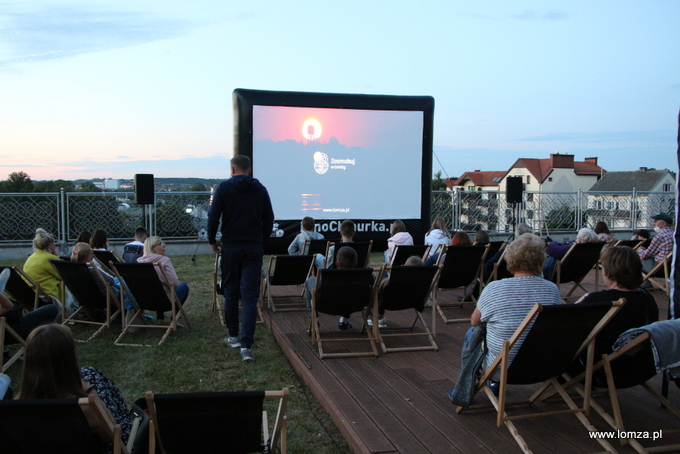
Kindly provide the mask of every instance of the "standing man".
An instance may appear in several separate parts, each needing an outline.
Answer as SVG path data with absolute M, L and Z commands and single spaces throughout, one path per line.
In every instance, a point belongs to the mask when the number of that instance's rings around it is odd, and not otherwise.
M 229 335 L 224 339 L 224 343 L 233 348 L 239 348 L 244 361 L 253 360 L 252 347 L 257 315 L 257 306 L 260 290 L 263 247 L 272 230 L 274 218 L 270 198 L 266 189 L 258 180 L 250 176 L 251 166 L 250 159 L 243 155 L 237 155 L 230 160 L 232 178 L 221 183 L 215 190 L 208 217 L 208 239 L 213 251 L 222 253 L 222 286 L 225 299 L 225 316 Z M 242 301 L 241 334 L 239 337 L 239 297 Z M 221 242 L 216 241 L 216 232 L 221 219 Z

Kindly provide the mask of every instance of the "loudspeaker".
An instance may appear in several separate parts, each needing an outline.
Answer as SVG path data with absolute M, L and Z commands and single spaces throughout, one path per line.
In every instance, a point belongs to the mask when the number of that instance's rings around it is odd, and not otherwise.
M 506 191 L 506 203 L 522 203 L 523 189 L 522 176 L 512 176 L 507 178 Z
M 134 202 L 137 204 L 154 204 L 154 174 L 134 174 Z

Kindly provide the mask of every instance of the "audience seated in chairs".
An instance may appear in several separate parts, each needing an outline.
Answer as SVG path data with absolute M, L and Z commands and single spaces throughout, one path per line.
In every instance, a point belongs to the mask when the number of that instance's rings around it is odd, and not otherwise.
M 154 263 L 159 262 L 163 269 L 164 273 L 159 270 L 157 272 L 169 299 L 171 299 L 171 286 L 175 287 L 175 292 L 182 306 L 186 301 L 189 293 L 188 283 L 180 282 L 170 259 L 165 255 L 166 245 L 159 236 L 153 236 L 146 239 L 144 243 L 144 255 L 138 259 L 138 263 Z M 162 325 L 165 315 L 161 312 L 157 314 L 157 323 Z M 167 275 L 167 282 L 165 279 Z
M 424 263 L 421 257 L 416 256 L 412 256 L 405 261 L 404 266 L 424 266 Z M 385 313 L 385 309 L 379 304 L 378 306 L 379 316 L 379 328 L 386 328 L 388 327 L 386 318 L 384 317 Z M 380 282 L 378 292 L 378 298 L 380 302 L 380 300 L 383 289 L 389 284 L 390 279 L 391 278 L 387 277 Z M 373 320 L 369 317 L 367 322 L 369 326 L 373 326 Z
M 468 234 L 464 232 L 456 232 L 452 237 L 449 245 L 454 246 L 459 246 L 472 245 L 473 243 Z M 440 261 L 440 252 L 437 252 L 426 259 L 424 263 L 425 266 L 430 266 L 434 265 L 438 263 L 443 263 L 443 256 Z
M 324 236 L 320 233 L 315 231 L 315 220 L 311 217 L 304 217 L 301 222 L 301 231 L 294 239 L 288 248 L 288 254 L 293 256 L 300 255 L 305 255 L 309 254 L 308 247 L 305 247 L 307 242 L 313 240 L 323 240 Z M 325 262 L 325 257 L 319 253 L 316 258 L 316 267 L 322 267 Z
M 109 244 L 106 231 L 102 229 L 98 229 L 94 231 L 90 240 L 90 244 L 93 250 L 108 250 Z
M 592 229 L 586 228 L 581 228 L 578 233 L 576 240 L 571 242 L 557 243 L 554 242 L 550 244 L 546 250 L 547 258 L 543 267 L 543 277 L 548 280 L 553 280 L 556 268 L 559 262 L 568 252 L 574 243 L 595 243 L 600 241 L 597 234 Z
M 144 242 L 149 236 L 147 229 L 141 226 L 136 228 L 134 234 L 133 241 L 125 245 L 123 250 L 123 254 L 122 258 L 124 262 L 129 263 L 137 263 L 137 259 L 144 255 Z
M 604 221 L 598 221 L 593 231 L 598 235 L 599 241 L 606 242 L 610 242 L 615 240 L 615 236 L 611 233 L 607 225 Z
M 341 224 L 339 230 L 341 237 L 341 242 L 344 243 L 353 242 L 353 238 L 355 234 L 355 223 L 351 220 L 344 220 Z M 333 264 L 333 258 L 336 257 L 335 252 L 335 245 L 330 244 L 326 256 L 326 260 L 325 267 L 331 267 Z
M 633 249 L 622 246 L 614 246 L 603 251 L 601 257 L 602 273 L 603 281 L 609 290 L 588 293 L 575 303 L 587 304 L 591 302 L 612 301 L 625 297 L 626 303 L 600 332 L 595 341 L 595 358 L 598 362 L 604 354 L 611 354 L 613 345 L 620 335 L 627 330 L 649 324 L 658 320 L 659 312 L 655 299 L 646 291 L 640 288 L 642 281 L 642 264 L 637 253 Z M 582 355 L 570 371 L 572 376 L 584 370 L 586 358 Z M 603 371 L 599 382 L 605 384 Z
M 425 235 L 424 243 L 431 246 L 429 254 L 431 256 L 439 252 L 441 246 L 450 244 L 451 238 L 451 234 L 447 228 L 445 220 L 441 217 L 437 217 L 433 222 L 430 230 Z
M 337 256 L 336 267 L 340 269 L 356 268 L 357 264 L 357 255 L 355 250 L 347 246 L 346 246 L 339 249 Z M 317 276 L 310 276 L 305 282 L 305 298 L 308 312 L 311 312 L 312 308 L 312 295 L 317 284 Z M 349 314 L 346 316 L 340 316 L 338 324 L 338 329 L 344 331 L 353 329 L 354 327 L 349 321 Z
M 463 352 L 481 349 L 481 342 L 485 338 L 488 352 L 481 357 L 485 369 L 491 365 L 502 350 L 504 341 L 508 340 L 536 303 L 540 302 L 544 305 L 555 305 L 563 303 L 556 285 L 540 277 L 545 257 L 545 242 L 537 236 L 528 233 L 522 235 L 506 248 L 505 259 L 514 277 L 489 283 L 482 292 L 471 317 L 471 326 L 464 339 Z M 466 370 L 465 365 L 461 367 L 461 380 L 474 381 L 477 368 L 469 368 L 468 373 L 472 372 L 472 376 L 462 377 Z M 510 353 L 510 362 L 521 345 L 521 339 Z M 470 344 L 474 338 L 480 343 L 477 347 Z M 483 332 L 485 328 L 486 336 L 479 336 L 477 331 Z M 498 381 L 500 373 L 493 376 L 494 381 Z M 449 391 L 450 398 L 454 392 L 455 387 Z
M 62 325 L 51 324 L 38 327 L 28 336 L 19 399 L 60 399 L 86 397 L 91 393 L 97 394 L 121 428 L 123 443 L 127 442 L 132 424 L 129 415 L 129 410 L 120 391 L 114 383 L 98 370 L 92 367 L 79 368 L 75 348 L 75 342 L 69 329 Z M 103 433 L 104 428 L 97 424 L 98 420 L 92 419 L 86 414 L 93 430 L 106 439 Z
M 61 289 L 63 284 L 57 272 L 51 265 L 50 260 L 57 260 L 61 259 L 56 255 L 56 246 L 54 236 L 44 230 L 38 227 L 33 242 L 34 253 L 29 256 L 24 265 L 23 270 L 31 279 L 37 283 L 46 294 L 58 300 L 61 296 Z
M 68 250 L 67 255 L 68 256 L 70 257 L 73 251 L 73 247 L 78 243 L 82 242 L 87 243 L 89 244 L 91 239 L 92 233 L 88 231 L 81 231 L 78 235 L 75 242 L 73 244 Z
M 397 245 L 412 245 L 414 244 L 412 236 L 407 230 L 403 221 L 399 220 L 395 220 L 392 225 L 391 230 L 391 237 L 387 241 L 388 248 L 385 252 L 385 264 L 391 264 L 394 250 Z
M 654 221 L 654 227 L 658 234 L 653 237 L 648 247 L 640 247 L 636 250 L 642 260 L 644 273 L 649 273 L 654 267 L 663 262 L 666 256 L 673 250 L 674 239 L 673 224 L 673 218 L 667 214 L 662 212 L 652 217 Z M 646 284 L 642 287 L 651 288 L 651 284 Z

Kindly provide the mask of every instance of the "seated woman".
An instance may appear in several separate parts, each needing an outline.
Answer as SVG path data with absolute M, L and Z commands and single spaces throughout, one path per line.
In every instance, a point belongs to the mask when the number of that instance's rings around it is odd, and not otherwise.
M 456 232 L 453 236 L 450 241 L 450 246 L 465 246 L 473 244 L 470 238 L 466 233 L 462 232 Z M 438 262 L 440 253 L 438 252 L 430 256 L 424 261 L 425 266 L 430 266 L 434 265 Z
M 642 281 L 642 263 L 637 252 L 627 246 L 615 246 L 603 251 L 601 257 L 602 273 L 603 281 L 609 290 L 588 293 L 578 300 L 575 304 L 618 300 L 625 297 L 626 302 L 595 338 L 595 357 L 597 362 L 603 354 L 611 354 L 613 345 L 621 334 L 631 328 L 637 328 L 658 321 L 659 313 L 655 299 L 646 291 L 640 288 Z M 585 353 L 577 360 L 570 370 L 571 375 L 575 375 L 585 370 Z M 596 374 L 595 379 L 602 379 L 605 386 L 604 374 Z
M 429 256 L 431 256 L 438 252 L 442 245 L 449 245 L 451 240 L 451 235 L 446 225 L 445 220 L 441 217 L 437 217 L 434 221 L 430 229 L 425 236 L 424 245 L 431 245 Z
M 146 239 L 144 243 L 144 255 L 138 259 L 138 263 L 154 263 L 159 262 L 163 271 L 159 269 L 156 270 L 167 294 L 169 299 L 171 298 L 171 286 L 175 287 L 175 292 L 182 306 L 188 298 L 189 290 L 188 284 L 184 282 L 180 282 L 170 259 L 165 255 L 166 245 L 159 236 L 153 236 Z M 164 318 L 164 314 L 160 311 L 157 315 L 157 323 L 162 325 Z
M 34 253 L 29 256 L 24 265 L 23 270 L 30 278 L 38 284 L 44 292 L 58 301 L 61 296 L 61 291 L 62 281 L 58 273 L 48 260 L 61 260 L 56 254 L 56 244 L 53 236 L 41 228 L 37 228 L 33 243 Z
M 593 231 L 598 235 L 599 241 L 608 242 L 614 240 L 615 238 L 608 228 L 607 224 L 603 221 L 598 221 Z
M 92 235 L 91 232 L 87 231 L 81 231 L 76 239 L 74 245 L 69 248 L 67 255 L 69 258 L 72 254 L 75 244 L 83 242 L 89 244 Z
M 545 305 L 563 304 L 556 285 L 540 277 L 545 257 L 544 250 L 545 242 L 537 236 L 528 233 L 522 235 L 507 247 L 505 257 L 509 271 L 513 273 L 515 277 L 491 282 L 483 290 L 471 317 L 471 327 L 465 337 L 463 349 L 470 348 L 469 343 L 474 331 L 484 324 L 486 329 L 485 341 L 488 350 L 483 359 L 483 368 L 488 368 L 502 351 L 504 341 L 510 338 L 534 305 L 539 302 Z M 459 383 L 474 381 L 477 371 L 462 364 Z M 524 339 L 520 339 L 510 351 L 510 363 L 516 354 Z M 492 379 L 498 381 L 501 373 L 497 370 Z M 455 387 L 449 391 L 449 397 L 454 399 Z M 465 372 L 470 376 L 463 376 Z
M 106 282 L 109 283 L 114 294 L 118 299 L 120 292 L 120 282 L 118 278 L 111 275 L 102 269 L 94 259 L 94 254 L 91 247 L 88 243 L 81 242 L 74 245 L 71 260 L 73 262 L 91 263 L 96 266 Z M 94 268 L 90 268 L 91 273 L 95 276 L 95 280 L 102 294 L 106 295 L 106 287 L 95 274 L 96 272 Z M 126 310 L 131 310 L 133 306 L 131 301 L 126 294 L 124 302 Z
M 576 240 L 571 242 L 557 243 L 554 242 L 549 245 L 546 250 L 547 258 L 543 267 L 543 277 L 548 280 L 552 280 L 558 263 L 567 253 L 574 243 L 595 243 L 600 241 L 597 234 L 591 229 L 587 228 L 581 228 L 578 232 Z
M 90 245 L 93 250 L 108 250 L 108 246 L 109 244 L 106 230 L 98 229 L 94 231 L 90 240 Z
M 54 304 L 48 304 L 24 314 L 23 311 L 23 306 L 13 304 L 4 294 L 4 287 L 10 276 L 10 268 L 5 268 L 0 275 L 0 317 L 4 317 L 7 323 L 21 338 L 25 340 L 33 329 L 40 325 L 52 322 L 61 317 L 61 307 Z M 9 335 L 9 333 L 5 333 L 4 345 L 7 345 L 19 342 L 18 340 Z
M 390 264 L 392 260 L 392 255 L 397 245 L 412 245 L 414 244 L 412 236 L 406 229 L 404 222 L 400 220 L 395 220 L 392 225 L 391 230 L 391 237 L 387 239 L 388 248 L 385 252 L 385 263 Z
M 98 370 L 92 367 L 79 368 L 76 353 L 74 339 L 69 329 L 62 325 L 50 324 L 41 326 L 32 331 L 28 337 L 24 355 L 24 367 L 18 399 L 46 399 L 86 397 L 90 393 L 96 393 L 100 398 L 121 428 L 123 443 L 127 442 L 132 424 L 129 415 L 129 410 L 120 391 L 113 382 L 106 377 Z M 94 418 L 85 413 L 92 428 L 103 438 L 103 429 Z

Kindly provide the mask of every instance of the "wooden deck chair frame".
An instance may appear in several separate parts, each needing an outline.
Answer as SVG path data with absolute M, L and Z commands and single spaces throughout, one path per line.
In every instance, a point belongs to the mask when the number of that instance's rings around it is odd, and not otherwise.
M 67 399 L 54 399 L 16 400 L 0 401 L 0 437 L 3 441 L 3 449 L 10 449 L 15 454 L 32 454 L 38 452 L 68 452 L 76 454 L 87 454 L 99 451 L 101 444 L 98 435 L 93 432 L 85 415 L 85 411 L 97 420 L 97 425 L 106 437 L 104 442 L 113 444 L 113 454 L 127 454 L 128 450 L 122 442 L 121 429 L 96 393 L 90 393 L 87 397 Z M 41 434 L 41 428 L 47 428 L 51 435 Z
M 508 244 L 508 240 L 503 241 L 492 241 L 488 242 L 489 248 L 485 256 L 484 262 L 486 263 L 498 253 L 501 251 L 504 251 Z
M 626 302 L 622 299 L 611 303 L 590 303 L 586 305 L 569 305 L 547 306 L 536 303 L 510 338 L 504 342 L 502 351 L 488 368 L 478 378 L 476 392 L 483 390 L 490 401 L 491 405 L 475 405 L 467 408 L 457 407 L 457 413 L 467 410 L 493 407 L 497 413 L 496 423 L 498 427 L 505 425 L 524 453 L 531 453 L 530 449 L 518 431 L 513 421 L 523 419 L 564 414 L 574 414 L 589 432 L 597 431 L 587 418 L 591 404 L 591 390 L 594 350 L 594 339 L 601 330 Z M 510 351 L 520 338 L 527 335 L 513 362 L 517 360 L 529 338 L 531 331 L 538 322 L 541 312 L 551 309 L 561 311 L 575 311 L 571 316 L 573 320 L 582 322 L 585 311 L 596 311 L 597 321 L 594 316 L 592 322 L 581 327 L 587 335 L 571 338 L 580 345 L 575 353 L 568 357 L 563 370 L 548 378 L 531 383 L 522 381 L 510 383 L 512 371 L 509 361 Z M 582 407 L 577 406 L 558 379 L 565 372 L 569 364 L 585 350 L 587 351 L 587 357 L 585 377 L 586 391 Z M 530 405 L 543 396 L 550 387 L 559 395 L 569 408 L 564 410 L 553 410 L 510 416 L 506 412 L 506 407 L 518 405 Z M 519 384 L 523 385 L 543 382 L 527 401 L 515 402 L 507 402 L 507 384 Z M 497 398 L 488 386 L 488 380 L 494 376 L 496 369 L 500 369 L 499 394 Z M 596 440 L 609 452 L 616 452 L 604 438 Z M 561 320 L 565 320 L 565 313 L 560 315 Z M 533 356 L 524 354 L 525 364 L 527 356 Z M 549 359 L 541 355 L 541 359 Z
M 394 267 L 403 265 L 410 256 L 417 256 L 424 261 L 428 256 L 432 245 L 396 245 L 391 258 L 391 262 L 388 266 Z
M 646 281 L 659 289 L 664 291 L 670 298 L 670 269 L 673 253 L 669 252 L 665 257 L 663 261 L 654 266 L 654 268 L 648 273 L 643 275 L 643 282 Z
M 312 239 L 306 238 L 303 247 L 303 255 L 326 254 L 328 247 L 329 240 L 323 239 Z
M 13 301 L 21 305 L 27 310 L 34 310 L 41 306 L 52 302 L 51 297 L 42 289 L 43 288 L 17 266 L 11 267 L 0 267 L 0 272 L 7 268 L 9 268 L 11 273 L 5 289 Z
M 413 309 L 416 315 L 410 326 L 402 327 L 390 327 L 377 330 L 377 337 L 383 353 L 406 351 L 439 350 L 434 338 L 436 334 L 436 312 L 431 310 L 431 323 L 429 328 L 422 314 L 423 309 L 437 282 L 441 271 L 441 266 L 423 267 L 407 267 L 400 266 L 396 267 L 386 267 L 384 271 L 388 273 L 390 281 L 386 286 L 378 285 L 378 291 L 374 292 L 374 296 L 377 300 L 376 304 L 380 304 L 381 292 L 383 302 L 386 310 L 396 310 L 389 299 L 393 299 L 395 304 L 403 310 Z M 425 337 L 429 345 L 419 346 L 397 347 L 386 347 L 385 338 L 400 338 L 403 337 Z M 425 332 L 412 332 L 419 320 Z M 377 318 L 373 318 L 373 327 L 378 325 Z M 392 332 L 406 330 L 410 332 Z M 393 286 L 391 292 L 389 286 Z
M 74 339 L 78 342 L 88 342 L 100 334 L 103 330 L 111 327 L 112 319 L 122 313 L 120 300 L 114 293 L 109 284 L 104 278 L 97 266 L 91 263 L 50 260 L 52 265 L 62 278 L 61 295 L 61 301 L 66 301 L 66 289 L 78 300 L 80 307 L 68 317 L 66 307 L 62 303 L 62 324 L 71 324 L 75 323 L 100 326 L 87 340 Z M 103 322 L 95 321 L 91 309 L 101 309 L 105 312 Z M 101 291 L 97 284 L 97 278 L 105 288 L 106 294 L 102 295 Z M 77 316 L 82 313 L 87 314 L 89 320 L 83 320 Z M 68 268 L 76 270 L 77 276 L 68 274 Z M 94 269 L 95 277 L 91 274 L 90 269 Z
M 177 322 L 181 313 L 190 329 L 191 323 L 175 292 L 174 286 L 170 285 L 171 298 L 168 299 L 155 268 L 159 269 L 167 283 L 167 277 L 163 269 L 158 262 L 151 264 L 145 263 L 141 264 L 115 263 L 111 262 L 112 270 L 121 282 L 121 293 L 128 295 L 133 304 L 133 309 L 129 311 L 121 304 L 122 312 L 123 328 L 121 333 L 113 343 L 120 346 L 150 347 L 153 345 L 145 344 L 122 343 L 122 340 L 127 333 L 141 329 L 158 329 L 165 331 L 156 346 L 160 346 L 167 338 L 171 331 L 177 331 Z M 164 306 L 171 315 L 171 321 L 169 325 L 160 325 L 146 324 L 144 316 L 144 310 L 157 310 L 156 307 L 149 306 L 145 303 L 147 295 L 144 291 L 140 291 L 142 287 L 147 288 L 151 285 L 155 286 L 153 299 L 167 302 L 169 306 Z M 147 270 L 153 269 L 153 275 Z M 147 280 L 140 282 L 140 277 Z M 132 316 L 127 315 L 132 311 Z
M 612 416 L 601 406 L 595 400 L 591 400 L 591 406 L 608 424 L 620 434 L 625 433 L 625 429 L 612 367 L 616 360 L 630 354 L 635 354 L 642 348 L 651 349 L 649 332 L 645 332 L 611 354 L 603 355 L 601 360 L 593 365 L 592 373 L 604 368 L 607 384 L 607 392 L 611 405 Z M 644 448 L 636 438 L 620 438 L 621 445 L 628 443 L 639 453 L 664 452 L 675 452 L 680 451 L 680 444 L 661 446 L 656 446 L 652 448 Z M 649 379 L 638 384 L 625 387 L 641 386 L 678 418 L 680 418 L 680 410 L 676 407 L 661 394 L 654 390 L 648 383 Z M 585 396 L 584 388 L 579 384 L 585 376 L 585 371 L 567 381 L 564 385 L 565 389 L 573 385 L 580 395 Z M 679 433 L 680 429 L 674 429 L 663 433 Z M 657 375 L 655 369 L 650 379 Z M 649 357 L 653 356 L 650 350 Z M 547 394 L 544 398 L 551 397 Z
M 357 268 L 365 268 L 369 267 L 371 253 L 373 244 L 373 240 L 369 240 L 368 242 L 356 242 L 328 241 L 325 257 L 326 257 L 327 268 L 335 268 L 335 263 L 339 249 L 344 246 L 352 247 L 357 253 L 358 259 Z M 333 257 L 330 257 L 330 250 L 331 246 L 334 246 Z M 363 264 L 360 259 L 364 258 Z M 362 255 L 365 253 L 365 257 Z
M 110 262 L 118 263 L 123 261 L 120 257 L 115 251 L 103 250 L 97 250 L 93 249 L 92 251 L 97 261 L 103 268 L 107 273 L 113 274 L 110 266 Z
M 3 315 L 0 319 L 0 351 L 4 351 L 4 347 L 5 335 L 7 334 L 15 339 L 22 346 L 4 363 L 4 356 L 0 361 L 0 372 L 3 373 L 17 361 L 19 360 L 24 351 L 26 344 L 25 340 L 13 329 L 8 324 L 5 317 Z
M 300 255 L 296 256 L 286 255 L 272 255 L 267 272 L 263 273 L 260 288 L 260 305 L 266 298 L 268 307 L 272 312 L 283 311 L 297 311 L 306 310 L 306 302 L 292 301 L 276 303 L 274 302 L 293 298 L 289 294 L 282 297 L 275 297 L 271 295 L 271 286 L 295 286 L 302 287 L 302 292 L 301 297 L 304 297 L 304 284 L 314 271 L 314 265 L 316 258 L 316 254 L 312 255 Z
M 502 251 L 501 255 L 498 260 L 493 266 L 493 270 L 491 274 L 482 287 L 487 286 L 491 282 L 498 280 L 514 276 L 507 268 L 507 262 L 505 259 L 505 254 L 507 250 L 506 246 Z
M 217 312 L 222 326 L 226 326 L 226 322 L 224 308 L 224 299 L 219 297 L 223 294 L 222 289 L 220 264 L 221 266 L 221 252 L 216 252 L 215 257 L 213 275 L 213 293 L 212 306 L 211 310 L 213 313 Z
M 590 271 L 596 269 L 595 277 L 595 288 L 599 288 L 599 274 L 596 270 L 599 263 L 599 257 L 604 247 L 605 243 L 601 242 L 591 243 L 578 243 L 574 242 L 562 259 L 558 261 L 555 271 L 555 276 L 553 280 L 559 289 L 561 284 L 571 282 L 575 283 L 563 299 L 566 303 L 570 299 L 580 298 L 583 295 L 571 296 L 574 291 L 579 287 L 585 293 L 589 293 L 581 284 Z M 595 258 L 588 256 L 585 262 L 582 257 L 576 260 L 572 259 L 581 252 L 576 249 L 589 248 L 595 249 L 599 246 L 597 257 Z M 575 267 L 580 271 L 573 271 Z
M 469 322 L 469 316 L 464 318 L 450 318 L 444 313 L 444 308 L 459 308 L 466 304 L 476 304 L 477 300 L 475 296 L 471 294 L 472 302 L 454 302 L 442 303 L 438 297 L 441 289 L 448 289 L 463 288 L 476 280 L 480 283 L 483 279 L 483 266 L 484 260 L 489 249 L 489 244 L 483 245 L 457 246 L 449 246 L 443 245 L 436 265 L 443 266 L 439 276 L 439 280 L 432 294 L 433 302 L 433 306 L 446 324 L 464 322 Z M 457 257 L 457 252 L 470 254 L 474 257 L 464 259 Z M 448 280 L 453 280 L 453 283 L 449 283 Z M 450 254 L 449 251 L 456 251 Z M 456 275 L 452 278 L 450 275 Z
M 640 247 L 645 240 L 619 240 L 613 245 L 616 246 L 626 246 L 636 250 Z
M 373 315 L 373 319 L 377 320 L 378 314 L 377 301 L 374 294 L 378 287 L 372 285 L 373 268 L 355 268 L 351 269 L 317 269 L 316 284 L 312 292 L 310 325 L 311 343 L 317 344 L 320 359 L 342 357 L 378 356 L 378 350 L 376 344 L 377 338 L 378 324 L 374 322 L 373 329 L 367 329 L 367 318 L 366 307 Z M 324 332 L 327 336 L 322 335 L 318 317 L 319 305 L 323 306 L 329 298 L 336 301 L 341 300 L 346 301 L 351 313 L 361 312 L 362 316 L 361 331 L 341 331 L 337 330 Z M 323 344 L 347 342 L 352 341 L 367 341 L 370 345 L 370 350 L 328 353 L 323 349 Z M 323 310 L 322 313 L 339 316 L 343 314 L 332 311 Z M 365 297 L 365 301 L 356 296 L 365 290 L 368 292 L 360 297 Z M 383 265 L 379 272 L 381 277 L 384 271 Z M 366 337 L 357 337 L 365 333 Z M 332 294 L 328 298 L 326 294 Z
M 277 413 L 270 433 L 267 412 L 263 410 L 261 418 L 262 446 L 269 452 L 279 452 L 283 454 L 287 454 L 287 419 L 286 412 L 289 392 L 288 387 L 281 390 L 258 392 L 218 392 L 185 394 L 155 395 L 149 390 L 145 394 L 147 406 L 151 415 L 150 438 L 154 435 L 162 454 L 168 454 L 163 444 L 161 433 L 164 426 L 160 424 L 156 401 L 161 397 L 187 400 L 194 398 L 206 399 L 210 402 L 224 402 L 223 408 L 233 407 L 234 403 L 228 404 L 238 398 L 247 399 L 249 395 L 257 401 L 261 396 L 265 399 L 279 399 Z M 177 417 L 190 418 L 195 412 L 199 421 L 206 421 L 214 419 L 216 415 L 206 413 L 202 415 L 200 405 L 191 411 L 191 415 L 181 414 L 175 411 Z M 220 431 L 207 432 L 203 434 L 193 431 L 186 437 L 209 437 Z M 215 424 L 201 424 L 207 428 Z M 224 446 L 225 452 L 234 452 Z M 179 423 L 177 431 L 184 427 Z M 217 424 L 223 423 L 220 419 Z M 168 442 L 166 437 L 166 447 Z M 179 451 L 170 451 L 173 453 Z

